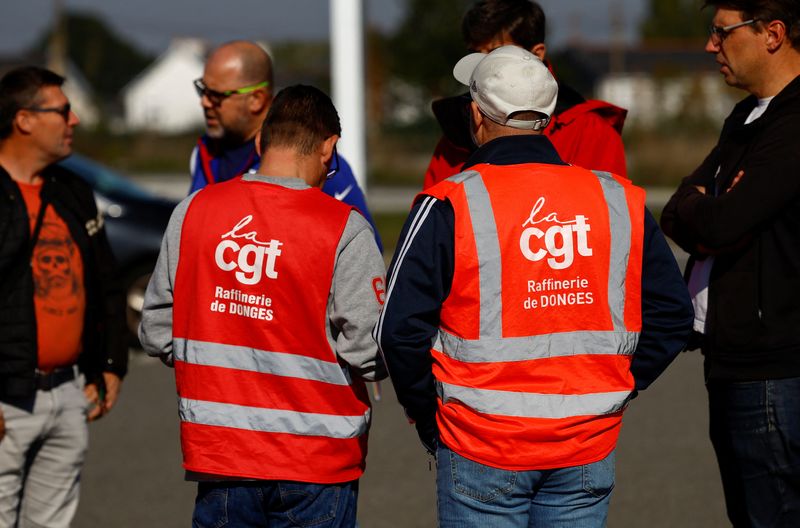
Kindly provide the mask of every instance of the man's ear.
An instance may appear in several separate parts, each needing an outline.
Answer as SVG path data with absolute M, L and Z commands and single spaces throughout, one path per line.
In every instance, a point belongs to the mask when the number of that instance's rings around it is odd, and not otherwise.
M 533 54 L 537 56 L 540 60 L 544 61 L 546 54 L 546 47 L 544 43 L 540 43 L 533 46 L 530 50 Z
M 471 133 L 473 137 L 473 142 L 478 146 L 482 145 L 484 132 L 485 132 L 484 121 L 486 118 L 479 109 L 477 105 L 474 101 L 470 101 L 470 107 Z
M 255 143 L 255 149 L 258 156 L 260 157 L 262 156 L 261 145 L 262 129 L 260 126 L 256 133 L 256 135 L 254 139 Z
M 249 109 L 252 114 L 266 114 L 272 101 L 272 94 L 266 90 L 259 89 L 250 94 Z
M 320 153 L 321 155 L 321 162 L 326 165 L 330 164 L 333 153 L 334 148 L 341 136 L 336 135 L 332 135 L 323 141 L 322 144 Z
M 775 20 L 765 25 L 766 42 L 768 51 L 773 52 L 777 51 L 781 46 L 786 38 L 786 26 L 781 20 Z
M 29 112 L 23 111 L 18 111 L 13 120 L 12 124 L 13 128 L 19 130 L 22 134 L 26 135 L 31 134 L 34 126 L 32 117 Z

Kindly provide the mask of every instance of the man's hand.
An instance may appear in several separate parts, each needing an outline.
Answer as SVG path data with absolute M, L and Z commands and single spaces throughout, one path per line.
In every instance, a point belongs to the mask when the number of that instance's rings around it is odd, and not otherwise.
M 93 383 L 85 385 L 84 391 L 85 397 L 92 406 L 87 416 L 87 421 L 91 422 L 101 417 L 104 411 L 104 407 L 97 384 Z
M 729 192 L 737 185 L 744 175 L 744 171 L 740 170 L 735 177 L 731 183 L 730 187 L 728 188 L 726 192 Z
M 5 429 L 5 421 L 2 409 L 0 409 L 0 441 L 1 443 L 5 435 L 6 430 Z
M 94 405 L 87 416 L 87 420 L 91 422 L 101 417 L 110 411 L 117 401 L 121 386 L 121 381 L 120 377 L 113 373 L 106 371 L 103 375 L 105 387 L 105 392 L 99 390 L 97 384 L 91 383 L 86 385 L 84 392 L 88 401 Z
M 103 375 L 106 388 L 106 392 L 104 402 L 105 412 L 109 412 L 115 404 L 119 395 L 121 387 L 121 380 L 119 376 L 110 372 L 104 372 Z

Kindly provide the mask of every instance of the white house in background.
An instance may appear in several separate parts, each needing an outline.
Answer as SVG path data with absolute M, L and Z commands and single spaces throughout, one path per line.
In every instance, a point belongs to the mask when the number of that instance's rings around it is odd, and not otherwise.
M 646 127 L 656 125 L 660 120 L 689 115 L 707 118 L 714 122 L 721 122 L 729 113 L 737 100 L 731 90 L 726 87 L 718 73 L 713 72 L 692 72 L 673 77 L 661 78 L 644 73 L 624 73 L 610 74 L 600 80 L 596 88 L 597 97 L 622 107 L 628 109 L 628 123 L 632 122 Z
M 100 113 L 94 99 L 93 91 L 89 83 L 76 66 L 70 61 L 67 63 L 66 80 L 62 88 L 64 93 L 70 101 L 72 108 L 79 118 L 81 122 L 80 127 L 93 128 L 99 123 L 100 117 Z
M 727 86 L 718 71 L 718 66 L 710 55 L 697 44 L 667 41 L 629 48 L 584 45 L 576 44 L 555 62 L 561 66 L 566 60 L 584 83 L 592 85 L 588 91 L 584 85 L 584 93 L 593 93 L 595 98 L 610 102 L 628 110 L 626 126 L 634 124 L 646 127 L 656 126 L 665 120 L 688 117 L 706 119 L 716 123 L 721 122 L 728 114 L 736 102 L 743 97 L 742 93 Z
M 173 40 L 167 50 L 123 89 L 122 94 L 125 116 L 124 121 L 126 129 L 132 131 L 152 131 L 171 134 L 180 133 L 202 128 L 204 123 L 202 111 L 192 81 L 202 76 L 207 45 L 203 40 L 191 38 L 180 38 Z

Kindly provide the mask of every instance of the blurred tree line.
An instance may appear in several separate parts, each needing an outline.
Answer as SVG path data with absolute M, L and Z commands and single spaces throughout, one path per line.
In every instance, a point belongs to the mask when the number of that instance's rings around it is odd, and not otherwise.
M 703 0 L 649 0 L 649 9 L 648 14 L 641 24 L 640 33 L 643 42 L 647 42 L 671 40 L 681 40 L 685 42 L 701 42 L 708 38 L 708 33 L 714 9 L 708 8 L 703 9 Z
M 366 37 L 368 127 L 372 172 L 380 182 L 406 181 L 416 183 L 439 135 L 439 130 L 429 109 L 432 99 L 457 93 L 464 90 L 452 77 L 452 67 L 466 52 L 461 33 L 461 20 L 475 0 L 407 0 L 404 19 L 389 35 L 368 27 Z M 66 12 L 63 21 L 68 36 L 66 50 L 68 58 L 80 69 L 105 108 L 118 97 L 120 90 L 153 61 L 154 57 L 138 49 L 116 33 L 100 18 L 88 12 Z M 702 42 L 706 39 L 713 9 L 701 9 L 703 0 L 647 0 L 648 8 L 637 29 L 644 44 L 678 40 L 702 48 Z M 327 41 L 313 42 L 272 42 L 271 47 L 277 66 L 277 85 L 285 85 L 298 82 L 311 83 L 329 91 L 329 50 Z M 160 156 L 157 151 L 161 142 L 148 140 L 140 148 L 145 155 L 128 157 L 134 165 L 139 159 L 159 160 L 157 169 L 184 168 L 186 155 L 193 141 L 193 134 L 187 134 L 185 139 L 175 138 L 181 145 L 171 142 L 170 152 L 177 152 L 173 163 L 168 162 L 168 152 Z M 551 49 L 549 56 L 562 80 L 591 96 L 592 81 L 570 58 L 569 53 Z M 138 138 L 107 139 L 109 152 L 139 151 Z M 674 140 L 676 127 L 670 127 L 670 138 L 652 137 L 645 141 L 639 130 L 635 137 L 626 137 L 626 143 L 634 146 L 645 143 L 658 146 Z M 403 105 L 416 112 L 416 117 L 403 122 L 397 120 L 396 109 Z M 103 147 L 94 144 L 107 129 L 103 129 L 84 144 L 101 153 Z M 51 29 L 37 40 L 37 49 L 44 50 L 52 35 Z
M 126 84 L 151 63 L 154 58 L 138 49 L 113 32 L 103 20 L 91 13 L 78 11 L 70 11 L 64 15 L 63 28 L 67 37 L 67 58 L 78 67 L 97 95 L 103 99 L 113 99 Z M 38 40 L 34 46 L 37 52 L 44 53 L 52 39 L 54 28 L 50 28 Z
M 392 34 L 385 35 L 368 29 L 367 48 L 369 71 L 381 76 L 389 75 L 419 89 L 421 97 L 430 99 L 456 93 L 460 88 L 452 77 L 452 67 L 465 52 L 461 31 L 461 19 L 474 0 L 407 0 L 405 17 Z M 103 20 L 88 12 L 71 11 L 66 13 L 64 22 L 67 35 L 67 56 L 82 72 L 97 94 L 104 99 L 114 98 L 124 86 L 147 66 L 155 57 L 141 51 L 113 32 Z M 644 43 L 668 40 L 701 41 L 707 37 L 712 9 L 701 10 L 703 0 L 649 0 L 648 14 L 638 29 Z M 288 79 L 304 77 L 328 87 L 328 42 L 310 43 L 274 43 L 273 50 L 281 67 L 277 73 Z M 572 84 L 583 84 L 580 80 L 568 78 L 581 73 L 572 71 L 572 65 L 566 63 L 559 74 Z M 36 43 L 37 50 L 44 51 L 52 36 L 51 28 Z M 560 54 L 556 52 L 552 55 L 555 63 Z

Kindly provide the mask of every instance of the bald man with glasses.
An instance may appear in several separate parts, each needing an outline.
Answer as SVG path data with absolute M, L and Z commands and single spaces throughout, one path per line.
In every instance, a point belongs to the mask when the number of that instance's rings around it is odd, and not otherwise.
M 691 255 L 686 274 L 695 309 L 695 342 L 705 356 L 705 377 L 709 398 L 710 436 L 718 460 L 729 518 L 734 526 L 800 526 L 800 335 L 800 230 L 800 84 L 800 4 L 795 0 L 707 0 L 706 6 L 716 9 L 705 50 L 714 56 L 725 82 L 750 94 L 737 104 L 724 123 L 718 144 L 692 174 L 685 178 L 662 212 L 662 229 Z
M 272 62 L 268 53 L 256 43 L 247 41 L 232 41 L 224 44 L 213 50 L 208 56 L 202 77 L 194 81 L 194 86 L 200 98 L 206 125 L 206 134 L 200 138 L 191 156 L 190 169 L 192 176 L 190 194 L 208 185 L 229 180 L 258 169 L 260 162 L 254 139 L 272 103 L 274 86 Z M 364 195 L 357 183 L 349 165 L 338 153 L 336 159 L 337 172 L 326 181 L 323 192 L 358 209 L 371 224 L 378 245 L 382 250 L 382 244 L 367 206 Z

